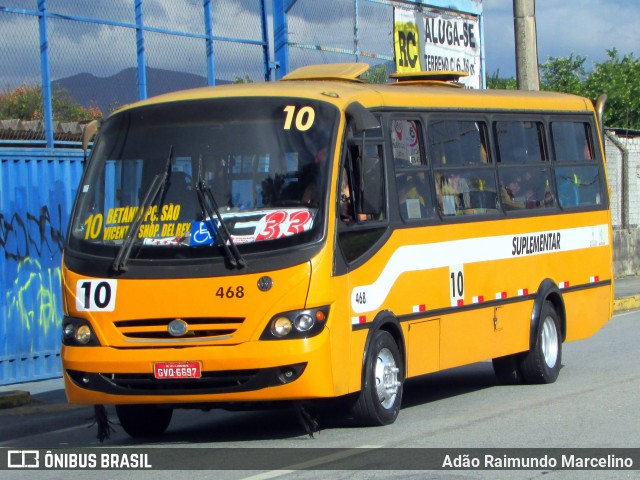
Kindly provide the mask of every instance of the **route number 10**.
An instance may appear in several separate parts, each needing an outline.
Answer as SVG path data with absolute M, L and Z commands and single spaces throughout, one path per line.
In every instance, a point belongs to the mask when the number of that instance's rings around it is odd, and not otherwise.
M 283 109 L 286 113 L 286 117 L 285 119 L 284 130 L 290 130 L 295 118 L 295 128 L 300 131 L 305 131 L 311 128 L 315 120 L 315 112 L 313 108 L 309 106 L 300 107 L 296 112 L 296 107 L 293 105 L 288 105 Z
M 464 274 L 463 265 L 451 265 L 449 269 L 450 291 L 451 305 L 458 305 L 459 300 L 464 300 Z
M 97 311 L 110 312 L 115 310 L 116 292 L 117 280 L 85 280 L 77 281 L 76 288 L 76 309 L 79 311 Z

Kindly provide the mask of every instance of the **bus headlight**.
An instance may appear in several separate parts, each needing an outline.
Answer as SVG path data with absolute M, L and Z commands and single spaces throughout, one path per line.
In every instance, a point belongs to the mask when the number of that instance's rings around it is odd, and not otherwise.
M 276 337 L 280 337 L 280 338 L 284 337 L 290 333 L 293 328 L 293 326 L 289 318 L 285 317 L 280 317 L 276 319 L 271 323 L 271 333 Z
M 78 343 L 82 345 L 86 345 L 91 339 L 91 331 L 87 324 L 78 327 L 75 333 L 75 339 Z
M 295 321 L 295 327 L 297 331 L 304 332 L 309 331 L 313 327 L 315 323 L 315 319 L 309 315 L 305 313 L 296 317 Z
M 284 312 L 273 316 L 260 338 L 262 340 L 291 339 L 309 338 L 318 334 L 323 330 L 328 316 L 329 306 L 311 309 Z
M 99 346 L 100 344 L 94 331 L 90 324 L 87 320 L 68 317 L 64 317 L 62 332 L 62 344 L 68 346 Z

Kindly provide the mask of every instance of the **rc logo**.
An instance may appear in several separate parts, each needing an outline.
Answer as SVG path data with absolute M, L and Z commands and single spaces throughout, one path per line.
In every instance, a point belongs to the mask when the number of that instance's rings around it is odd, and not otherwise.
M 7 464 L 8 468 L 39 468 L 39 451 L 35 450 L 8 450 L 8 455 Z

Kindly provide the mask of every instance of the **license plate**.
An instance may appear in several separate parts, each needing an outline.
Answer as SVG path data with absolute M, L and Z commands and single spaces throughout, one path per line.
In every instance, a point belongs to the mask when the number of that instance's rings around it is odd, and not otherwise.
M 157 379 L 176 379 L 201 378 L 201 366 L 200 362 L 194 361 L 188 362 L 158 362 L 154 363 L 154 377 Z

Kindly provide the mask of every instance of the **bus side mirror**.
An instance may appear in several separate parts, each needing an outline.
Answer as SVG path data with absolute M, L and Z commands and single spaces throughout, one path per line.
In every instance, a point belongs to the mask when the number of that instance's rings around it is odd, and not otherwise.
M 356 129 L 360 132 L 368 130 L 373 130 L 380 131 L 381 126 L 377 118 L 367 109 L 357 101 L 350 104 L 346 109 L 346 113 L 353 121 Z
M 380 157 L 365 157 L 362 166 L 363 172 L 361 213 L 374 216 L 375 217 L 379 216 L 383 209 L 383 180 L 382 163 Z

